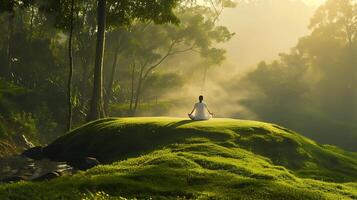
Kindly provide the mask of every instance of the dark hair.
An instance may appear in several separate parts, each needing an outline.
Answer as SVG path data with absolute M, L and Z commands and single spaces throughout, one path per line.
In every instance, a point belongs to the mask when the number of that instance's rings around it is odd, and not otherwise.
M 201 94 L 199 97 L 199 101 L 202 102 L 203 100 L 203 96 Z

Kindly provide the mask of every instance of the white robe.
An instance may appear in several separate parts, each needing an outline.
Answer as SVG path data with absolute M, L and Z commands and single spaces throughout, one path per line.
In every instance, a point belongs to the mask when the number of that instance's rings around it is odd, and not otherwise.
M 195 104 L 194 109 L 195 110 L 194 114 L 191 114 L 189 115 L 190 119 L 195 120 L 208 120 L 212 118 L 212 115 L 208 113 L 207 105 L 203 102 L 199 102 Z

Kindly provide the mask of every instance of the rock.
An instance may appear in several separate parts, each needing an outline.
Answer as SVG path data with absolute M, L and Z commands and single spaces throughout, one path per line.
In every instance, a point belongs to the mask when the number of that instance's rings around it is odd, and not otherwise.
M 68 162 L 69 164 L 70 165 L 78 169 L 82 170 L 86 170 L 96 166 L 100 164 L 100 163 L 96 158 L 92 157 L 86 157 L 82 159 L 73 160 Z
M 35 181 L 46 181 L 51 180 L 53 179 L 61 176 L 61 173 L 56 171 L 52 171 L 54 172 L 50 172 L 43 175 L 32 180 Z
M 42 159 L 43 157 L 43 148 L 39 146 L 35 147 L 29 149 L 25 151 L 21 154 L 22 156 L 30 158 L 36 160 Z
M 17 175 L 13 176 L 0 180 L 0 182 L 4 183 L 8 183 L 21 181 L 26 180 L 29 178 L 25 176 L 15 176 Z

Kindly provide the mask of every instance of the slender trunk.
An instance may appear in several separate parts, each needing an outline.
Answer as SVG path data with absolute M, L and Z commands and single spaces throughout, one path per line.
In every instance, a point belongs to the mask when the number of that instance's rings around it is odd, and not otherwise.
M 136 93 L 135 102 L 134 107 L 132 111 L 132 115 L 135 116 L 137 109 L 138 104 L 140 99 L 141 92 L 143 79 L 142 75 L 143 75 L 144 68 L 142 67 L 140 71 L 139 79 Z
M 71 130 L 72 122 L 72 89 L 73 69 L 73 47 L 72 49 L 73 43 L 73 31 L 74 7 L 74 0 L 71 0 L 71 11 L 70 26 L 69 39 L 68 44 L 69 68 L 69 72 L 67 88 L 67 99 L 68 109 L 67 126 L 67 130 L 70 131 Z
M 206 83 L 207 75 L 208 67 L 204 67 L 203 81 L 202 84 L 201 89 L 201 93 L 202 95 L 205 91 Z
M 14 28 L 13 24 L 14 20 L 14 13 L 10 13 L 8 17 L 8 28 L 7 45 L 7 50 L 6 48 L 7 55 L 7 59 L 8 65 L 6 71 L 6 78 L 9 80 L 13 79 L 12 78 L 12 43 L 13 28 Z
M 98 29 L 97 34 L 95 64 L 94 71 L 94 75 L 93 90 L 89 113 L 87 117 L 87 121 L 95 120 L 105 116 L 103 105 L 103 61 L 105 45 L 105 38 L 106 16 L 106 0 L 98 0 L 97 17 Z
M 133 108 L 132 105 L 133 107 L 134 93 L 134 88 L 135 74 L 135 70 L 136 66 L 134 62 L 132 66 L 131 81 L 131 91 L 130 102 L 130 106 L 129 110 L 131 113 Z
M 345 30 L 347 39 L 348 46 L 351 47 L 353 43 L 353 35 L 350 33 L 352 32 L 350 26 L 347 24 L 343 25 L 345 26 Z
M 109 102 L 112 96 L 112 89 L 117 66 L 117 61 L 119 50 L 119 48 L 116 48 L 114 52 L 114 57 L 113 61 L 112 70 L 110 76 L 110 77 L 106 90 L 107 91 L 105 100 L 104 105 L 105 112 L 108 114 L 109 112 Z
M 80 106 L 79 112 L 84 118 L 86 115 L 88 103 L 88 99 L 90 99 L 90 95 L 88 89 L 90 83 L 89 78 L 89 64 L 87 59 L 83 58 L 81 60 L 82 73 L 81 74 L 82 76 L 80 82 L 79 91 L 81 95 L 80 94 L 80 99 L 79 99 L 81 103 Z
M 33 23 L 35 15 L 34 8 L 32 5 L 30 9 L 31 11 L 30 24 L 30 28 L 31 38 L 32 40 L 33 34 L 33 25 L 34 21 Z
M 82 71 L 83 69 L 82 75 L 81 86 L 82 100 L 87 99 L 88 99 L 88 85 L 89 83 L 88 78 L 89 80 L 88 71 L 88 61 L 84 58 L 82 58 Z

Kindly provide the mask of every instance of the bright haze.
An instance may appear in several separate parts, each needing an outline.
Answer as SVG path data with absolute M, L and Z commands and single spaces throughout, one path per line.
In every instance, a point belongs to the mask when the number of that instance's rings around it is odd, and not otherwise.
M 316 9 L 324 0 L 310 0 L 300 1 L 278 0 L 259 0 L 254 3 L 239 3 L 236 8 L 224 10 L 220 19 L 220 23 L 228 27 L 231 31 L 237 33 L 230 42 L 224 45 L 227 50 L 227 63 L 234 65 L 236 69 L 246 68 L 253 65 L 262 60 L 271 60 L 277 58 L 278 54 L 282 52 L 287 52 L 291 47 L 295 46 L 299 38 L 309 33 L 308 27 L 310 19 Z

